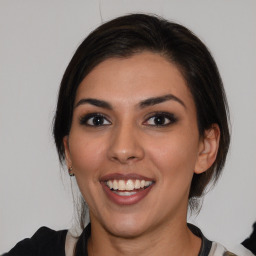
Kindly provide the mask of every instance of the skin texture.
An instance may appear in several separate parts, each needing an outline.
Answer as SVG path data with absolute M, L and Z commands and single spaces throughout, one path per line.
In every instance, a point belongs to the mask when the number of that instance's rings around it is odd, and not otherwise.
M 99 64 L 87 75 L 79 86 L 76 97 L 70 134 L 64 138 L 64 142 L 67 166 L 72 166 L 79 188 L 89 207 L 92 229 L 92 233 L 88 248 L 90 254 L 101 255 L 171 255 L 197 255 L 200 248 L 201 241 L 190 232 L 186 225 L 186 218 L 190 185 L 194 173 L 200 173 L 206 171 L 214 161 L 218 150 L 219 130 L 217 125 L 213 125 L 212 129 L 205 131 L 205 136 L 201 139 L 198 132 L 195 103 L 183 77 L 176 66 L 160 55 L 148 52 L 144 52 L 125 59 L 115 58 L 109 59 Z M 144 198 L 135 204 L 127 205 L 116 204 L 106 195 L 100 182 L 101 177 L 112 173 L 125 174 L 133 173 L 144 176 L 154 181 L 152 188 Z M 142 107 L 141 102 L 153 97 L 158 97 L 172 94 L 179 100 L 169 99 L 160 103 Z M 85 115 L 99 112 L 103 117 L 101 126 L 92 126 L 93 118 L 85 120 Z M 80 101 L 89 98 L 106 101 L 110 105 L 111 109 Z M 171 118 L 161 115 L 162 125 L 157 126 L 155 117 L 156 113 L 163 112 L 171 114 Z

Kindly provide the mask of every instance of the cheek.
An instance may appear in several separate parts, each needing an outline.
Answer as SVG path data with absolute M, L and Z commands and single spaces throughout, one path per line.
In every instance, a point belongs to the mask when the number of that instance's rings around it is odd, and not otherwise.
M 96 180 L 97 171 L 99 168 L 101 162 L 104 158 L 104 141 L 97 139 L 90 139 L 90 136 L 84 136 L 84 134 L 74 133 L 75 134 L 70 133 L 69 144 L 70 152 L 72 163 L 77 179 L 90 176 L 95 177 Z
M 89 204 L 91 209 L 94 209 L 96 200 L 97 192 L 100 185 L 98 179 L 103 159 L 104 159 L 104 144 L 102 141 L 91 139 L 87 136 L 82 135 L 76 132 L 72 134 L 71 131 L 69 139 L 69 145 L 73 168 L 78 186 L 85 201 Z
M 198 144 L 196 137 L 192 137 L 182 134 L 177 134 L 176 132 L 175 136 L 171 136 L 167 138 L 160 140 L 154 147 L 150 147 L 148 153 L 157 168 L 160 172 L 163 177 L 168 177 L 169 179 L 162 180 L 165 182 L 171 180 L 172 182 L 176 181 L 180 183 L 185 181 L 190 182 L 194 172 L 194 168 L 197 160 Z

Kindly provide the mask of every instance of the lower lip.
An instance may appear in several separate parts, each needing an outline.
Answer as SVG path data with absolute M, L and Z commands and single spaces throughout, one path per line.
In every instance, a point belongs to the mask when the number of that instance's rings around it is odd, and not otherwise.
M 101 182 L 104 192 L 105 192 L 110 200 L 119 205 L 132 205 L 137 203 L 147 196 L 153 186 L 153 184 L 143 190 L 137 192 L 136 194 L 128 196 L 121 196 L 115 193 L 111 190 L 109 188 L 104 182 Z

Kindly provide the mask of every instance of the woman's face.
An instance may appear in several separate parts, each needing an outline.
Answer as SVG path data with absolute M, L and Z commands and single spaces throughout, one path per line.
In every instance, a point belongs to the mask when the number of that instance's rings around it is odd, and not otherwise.
M 148 52 L 144 52 L 128 58 L 112 58 L 101 63 L 92 70 L 84 79 L 79 86 L 75 101 L 72 124 L 69 136 L 64 138 L 64 143 L 66 152 L 67 164 L 72 166 L 81 192 L 89 207 L 91 222 L 115 235 L 127 237 L 136 236 L 177 220 L 186 221 L 187 206 L 191 180 L 198 163 L 198 158 L 203 146 L 198 133 L 195 105 L 191 94 L 182 75 L 176 67 L 160 55 Z

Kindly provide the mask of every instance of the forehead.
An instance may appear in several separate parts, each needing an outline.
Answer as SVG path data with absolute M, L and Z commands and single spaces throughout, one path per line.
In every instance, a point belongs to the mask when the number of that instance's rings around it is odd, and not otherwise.
M 194 104 L 192 97 L 185 80 L 178 68 L 164 57 L 159 54 L 148 52 L 143 52 L 127 58 L 111 58 L 102 62 L 93 69 L 82 81 L 78 88 L 75 102 L 78 102 L 82 98 L 86 97 L 87 98 L 92 97 L 94 98 L 112 101 L 117 104 L 123 102 L 132 104 L 138 102 L 147 98 L 160 96 L 171 93 L 185 101 L 189 104 Z

